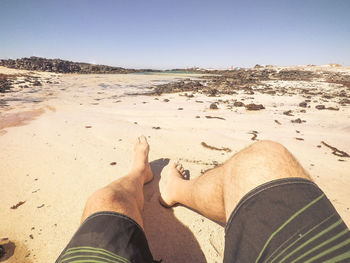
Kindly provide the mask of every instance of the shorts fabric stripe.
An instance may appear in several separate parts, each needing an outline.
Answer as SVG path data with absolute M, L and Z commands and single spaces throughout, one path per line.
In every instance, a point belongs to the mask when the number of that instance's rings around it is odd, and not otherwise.
M 309 263 L 314 261 L 325 255 L 330 253 L 334 251 L 335 250 L 347 245 L 348 244 L 350 244 L 350 239 L 348 239 L 344 241 L 318 254 L 318 255 L 311 258 L 304 262 L 305 263 Z
M 313 241 L 330 231 L 339 225 L 343 222 L 341 218 L 340 220 L 330 226 L 317 234 L 311 238 L 310 238 L 300 245 L 290 253 L 280 260 L 280 263 L 285 261 L 286 259 L 290 257 L 297 252 Z M 321 244 L 325 244 L 324 245 L 328 243 L 328 241 Z M 330 240 L 329 242 L 331 242 Z M 311 253 L 311 250 L 310 251 Z
M 328 260 L 323 262 L 324 263 L 330 263 L 339 262 L 346 259 L 350 259 L 350 251 L 346 252 L 342 254 L 332 258 Z
M 78 258 L 82 260 L 84 259 L 84 258 L 93 260 L 94 259 L 99 260 L 97 259 L 103 260 L 107 263 L 118 263 L 122 262 L 123 263 L 128 262 L 126 261 L 115 259 L 110 259 L 98 256 L 92 255 L 76 255 L 78 256 L 74 256 L 64 259 L 61 261 L 59 262 L 73 262 L 76 260 L 72 260 Z
M 138 262 L 147 263 L 151 263 L 155 262 L 149 248 L 145 234 L 143 230 L 132 218 L 120 213 L 109 211 L 102 211 L 90 215 L 81 225 L 56 261 L 56 263 L 88 262 L 123 263 Z
M 99 249 L 84 247 L 84 249 L 81 248 L 75 249 L 72 251 L 67 250 L 67 252 L 63 254 L 59 263 L 69 262 L 73 262 L 71 260 L 75 258 L 82 258 L 86 257 L 91 258 L 103 259 L 107 262 L 113 262 L 130 263 L 130 261 L 120 256 L 116 255 L 112 253 L 107 253 L 103 251 L 100 251 L 103 249 Z
M 294 241 L 281 251 L 280 251 L 278 255 L 277 255 L 270 261 L 268 262 L 272 263 L 276 260 L 284 253 L 296 243 L 302 239 L 306 237 L 313 231 L 320 227 L 329 220 L 336 215 L 334 214 L 331 215 L 313 227 L 299 238 Z M 277 253 L 280 248 L 284 245 L 289 242 L 292 237 L 294 237 L 294 235 L 290 238 L 279 247 L 263 262 L 267 262 L 270 258 L 272 258 L 275 253 Z M 298 231 L 295 235 L 298 235 L 296 234 L 301 232 L 302 231 Z
M 339 258 L 342 263 L 350 262 L 346 253 L 350 252 L 350 243 L 346 242 L 350 239 L 350 231 L 322 190 L 315 184 L 308 180 L 300 178 L 286 178 L 269 182 L 254 189 L 244 196 L 229 217 L 225 233 L 224 263 L 241 262 L 275 263 L 306 262 L 324 262 L 332 258 Z
M 263 248 L 260 253 L 255 262 L 258 262 L 262 255 L 264 251 L 274 236 L 279 232 L 289 223 L 293 220 L 300 214 L 306 210 L 311 206 L 321 200 L 325 195 L 323 194 L 321 195 L 309 203 L 294 214 L 272 234 L 266 242 Z
M 311 253 L 316 250 L 328 244 L 344 235 L 350 231 L 347 229 L 344 230 L 333 237 L 324 242 L 317 246 L 311 249 L 307 252 L 303 254 L 291 262 L 292 263 L 293 261 L 293 263 L 303 258 Z M 280 262 L 282 262 L 286 259 L 282 259 L 284 260 Z
M 129 262 L 128 260 L 111 252 L 104 249 L 91 247 L 83 246 L 81 247 L 75 247 L 67 249 L 66 253 L 61 257 L 63 257 L 67 255 L 79 252 L 92 252 L 102 254 L 116 259 L 120 259 L 126 261 L 124 262 Z

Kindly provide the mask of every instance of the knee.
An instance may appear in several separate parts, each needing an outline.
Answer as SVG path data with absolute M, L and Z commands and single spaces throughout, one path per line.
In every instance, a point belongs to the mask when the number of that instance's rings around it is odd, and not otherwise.
M 281 144 L 273 141 L 267 140 L 262 140 L 252 144 L 238 153 L 232 157 L 228 163 L 232 165 L 232 166 L 236 166 L 236 162 L 238 161 L 242 163 L 249 163 L 250 165 L 254 163 L 262 163 L 271 162 L 272 160 L 289 159 L 291 155 L 287 149 Z
M 268 140 L 262 140 L 257 142 L 256 142 L 249 146 L 248 149 L 249 149 L 260 154 L 266 154 L 270 152 L 281 154 L 284 154 L 289 153 L 289 152 L 286 147 L 285 147 L 281 144 L 280 143 Z

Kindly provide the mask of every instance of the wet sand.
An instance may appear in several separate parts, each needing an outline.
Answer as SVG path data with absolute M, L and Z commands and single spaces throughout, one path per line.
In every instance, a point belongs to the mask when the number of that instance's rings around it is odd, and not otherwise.
M 143 95 L 131 96 L 124 93 L 137 93 L 140 86 L 147 87 L 160 83 L 190 77 L 181 75 L 64 75 L 45 73 L 36 73 L 44 83 L 41 87 L 17 88 L 11 93 L 1 94 L 0 100 L 4 101 L 0 110 L 0 170 L 2 182 L 0 189 L 2 200 L 0 204 L 0 238 L 8 238 L 15 246 L 14 254 L 9 258 L 8 262 L 53 262 L 79 226 L 80 218 L 85 201 L 92 192 L 126 173 L 131 166 L 133 142 L 141 133 L 147 137 L 151 147 L 150 158 L 156 179 L 145 187 L 145 229 L 154 257 L 169 262 L 222 262 L 225 228 L 186 208 L 180 206 L 169 210 L 162 208 L 158 202 L 159 191 L 157 182 L 161 173 L 167 173 L 168 159 L 179 159 L 193 178 L 223 162 L 239 150 L 257 140 L 269 139 L 282 143 L 293 153 L 315 181 L 325 192 L 348 226 L 350 225 L 350 198 L 348 192 L 350 185 L 350 158 L 339 155 L 330 146 L 350 154 L 350 140 L 348 135 L 350 131 L 350 106 L 343 106 L 338 110 L 319 110 L 314 107 L 320 103 L 310 101 L 310 107 L 303 113 L 299 103 L 306 99 L 297 94 L 278 96 L 266 94 L 247 94 L 243 92 L 233 95 L 223 95 L 211 97 L 199 92 L 187 97 L 183 92 L 150 96 Z M 263 110 L 250 111 L 243 107 L 232 106 L 238 101 L 265 105 Z M 301 83 L 275 82 L 276 89 L 282 85 L 306 86 L 314 84 Z M 335 88 L 326 83 L 319 83 L 318 90 Z M 212 103 L 216 104 L 218 109 L 209 109 Z M 339 106 L 331 101 L 326 106 Z M 284 113 L 291 110 L 293 116 Z

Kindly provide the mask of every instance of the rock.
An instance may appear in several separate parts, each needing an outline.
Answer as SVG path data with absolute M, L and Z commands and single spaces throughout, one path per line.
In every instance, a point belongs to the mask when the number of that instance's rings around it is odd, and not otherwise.
M 324 110 L 325 108 L 325 106 L 323 105 L 316 105 L 315 108 L 319 110 Z
M 291 120 L 292 123 L 299 123 L 299 124 L 303 122 L 307 122 L 304 120 L 300 120 L 302 119 L 298 118 L 294 120 Z
M 210 89 L 209 94 L 209 96 L 214 97 L 215 97 L 218 92 L 218 90 L 216 89 Z
M 3 66 L 11 68 L 38 71 L 44 71 L 60 73 L 81 73 L 85 74 L 92 73 L 124 73 L 143 72 L 147 71 L 148 72 L 154 71 L 149 69 L 143 70 L 126 69 L 119 67 L 114 67 L 103 65 L 99 65 L 84 63 L 68 61 L 59 59 L 49 59 L 37 57 L 33 56 L 29 58 L 23 58 L 14 60 L 10 59 L 6 60 L 0 60 L 0 66 Z
M 350 104 L 350 99 L 343 99 L 338 102 L 341 104 Z
M 291 116 L 295 116 L 292 114 L 292 110 L 290 110 L 283 112 L 284 115 Z
M 213 110 L 219 109 L 218 108 L 218 106 L 214 103 L 210 104 L 210 107 L 209 108 Z
M 261 104 L 249 104 L 244 106 L 247 108 L 245 109 L 251 111 L 255 111 L 265 109 L 265 107 Z
M 326 109 L 328 110 L 339 111 L 339 108 L 331 107 L 327 107 Z
M 307 107 L 307 103 L 306 102 L 302 102 L 298 104 L 300 105 L 298 106 L 305 108 Z
M 191 94 L 186 93 L 183 95 L 189 98 L 193 98 L 194 96 L 195 95 Z
M 171 100 L 167 99 L 162 100 L 165 102 L 169 102 Z
M 0 72 L 0 93 L 4 93 L 10 91 L 11 88 L 13 88 L 11 79 L 14 77 L 10 75 L 2 74 Z
M 237 101 L 235 102 L 234 102 L 233 106 L 238 107 L 244 107 L 245 105 L 243 102 Z
M 41 82 L 36 80 L 33 84 L 33 86 L 42 86 Z

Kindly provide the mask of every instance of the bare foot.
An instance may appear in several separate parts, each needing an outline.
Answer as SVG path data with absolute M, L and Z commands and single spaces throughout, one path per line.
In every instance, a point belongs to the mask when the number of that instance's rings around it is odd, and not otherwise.
M 133 162 L 132 169 L 142 173 L 144 175 L 145 179 L 144 184 L 145 182 L 145 184 L 149 182 L 153 179 L 153 175 L 150 166 L 148 159 L 149 147 L 149 145 L 145 136 L 142 136 L 138 137 L 134 147 L 134 158 Z
M 160 198 L 159 200 L 161 204 L 165 207 L 169 208 L 173 206 L 177 203 L 176 200 L 176 195 L 178 190 L 177 187 L 177 182 L 179 182 L 179 180 L 184 180 L 186 175 L 183 167 L 182 164 L 178 163 L 179 162 L 174 162 L 171 167 L 168 175 L 166 176 L 162 176 L 159 183 L 160 193 Z

